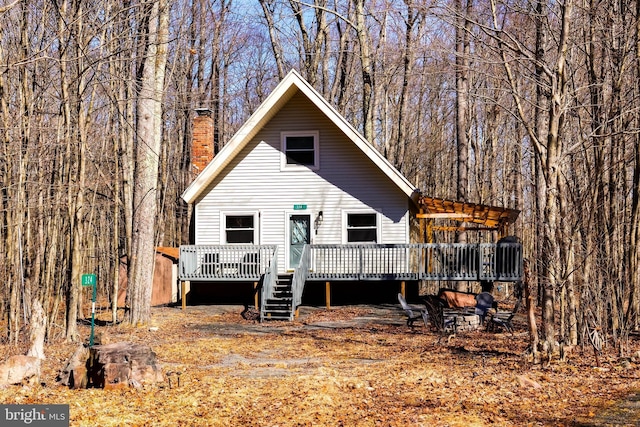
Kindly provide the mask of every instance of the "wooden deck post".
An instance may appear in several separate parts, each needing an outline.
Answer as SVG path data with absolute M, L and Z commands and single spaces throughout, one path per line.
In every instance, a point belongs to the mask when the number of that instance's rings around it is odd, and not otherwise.
M 327 281 L 325 284 L 325 292 L 326 308 L 329 309 L 331 308 L 331 287 L 330 282 Z
M 254 282 L 253 286 L 254 288 L 254 305 L 256 310 L 260 309 L 259 308 L 259 304 L 258 287 L 258 282 Z
M 186 309 L 186 289 L 188 285 L 190 288 L 190 282 L 188 281 L 182 281 L 181 284 L 181 309 L 184 310 Z
M 406 283 L 405 281 L 401 281 L 400 284 L 400 292 L 405 299 L 406 299 Z

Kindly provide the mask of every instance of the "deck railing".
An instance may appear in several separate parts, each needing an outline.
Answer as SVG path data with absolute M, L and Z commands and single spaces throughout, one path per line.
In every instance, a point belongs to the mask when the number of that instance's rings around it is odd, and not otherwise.
M 259 281 L 273 265 L 278 245 L 185 245 L 180 247 L 179 276 L 182 281 L 214 281 L 218 280 Z M 275 271 L 277 276 L 277 268 Z
M 293 307 L 297 307 L 301 304 L 304 287 L 309 275 L 311 263 L 311 250 L 310 245 L 305 245 L 303 249 L 298 267 L 295 270 L 292 279 L 292 289 Z
M 518 243 L 475 244 L 450 243 L 452 244 L 394 244 L 380 245 L 376 244 L 356 245 L 310 245 L 311 257 L 309 280 L 417 280 L 438 281 L 449 280 L 455 281 L 466 280 L 517 281 L 522 279 L 522 245 Z
M 446 244 L 390 244 L 308 245 L 294 276 L 295 285 L 302 289 L 306 280 L 425 280 L 429 281 L 462 280 L 518 281 L 522 279 L 523 252 L 521 243 L 474 244 L 450 243 Z M 233 280 L 258 281 L 270 270 L 274 283 L 277 276 L 276 245 L 193 245 L 180 247 L 180 279 L 194 281 L 222 281 Z
M 275 286 L 277 281 L 278 273 L 278 262 L 277 264 L 278 247 L 276 246 L 271 256 L 271 261 L 265 273 L 262 281 L 261 294 L 261 301 L 265 301 L 273 296 L 275 291 Z M 260 305 L 260 321 L 264 320 L 264 314 L 265 306 L 262 302 Z

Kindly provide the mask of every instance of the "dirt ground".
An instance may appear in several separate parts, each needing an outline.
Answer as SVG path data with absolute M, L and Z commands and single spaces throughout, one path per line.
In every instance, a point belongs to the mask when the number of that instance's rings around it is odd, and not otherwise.
M 619 358 L 609 345 L 598 368 L 590 348 L 574 348 L 563 363 L 555 359 L 542 365 L 532 365 L 526 354 L 528 336 L 521 318 L 516 320 L 517 333 L 467 332 L 445 339 L 419 324 L 412 330 L 406 326 L 403 312 L 395 305 L 342 306 L 331 309 L 303 307 L 296 322 L 267 322 L 262 324 L 242 319 L 240 306 L 195 306 L 184 309 L 166 307 L 153 309 L 152 328 L 135 328 L 123 324 L 95 328 L 112 342 L 123 341 L 148 344 L 156 353 L 167 379 L 161 384 L 134 389 L 105 391 L 101 389 L 73 390 L 55 385 L 55 377 L 77 345 L 59 342 L 47 345 L 41 385 L 26 387 L 14 386 L 0 390 L 0 400 L 4 403 L 70 404 L 71 426 L 521 426 L 594 426 L 617 425 L 640 426 L 640 345 L 632 340 L 628 358 Z M 0 347 L 2 359 L 26 350 L 5 345 Z M 82 337 L 89 337 L 89 325 L 80 326 Z M 178 386 L 176 372 L 181 373 Z M 109 312 L 98 317 L 109 318 Z

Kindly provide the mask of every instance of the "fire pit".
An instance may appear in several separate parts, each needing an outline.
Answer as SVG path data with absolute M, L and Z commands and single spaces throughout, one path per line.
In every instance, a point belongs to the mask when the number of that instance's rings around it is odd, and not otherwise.
M 470 331 L 477 330 L 480 326 L 480 316 L 475 313 L 475 308 L 471 307 L 461 309 L 443 309 L 443 315 L 445 319 L 445 324 L 451 322 L 455 327 L 455 331 Z

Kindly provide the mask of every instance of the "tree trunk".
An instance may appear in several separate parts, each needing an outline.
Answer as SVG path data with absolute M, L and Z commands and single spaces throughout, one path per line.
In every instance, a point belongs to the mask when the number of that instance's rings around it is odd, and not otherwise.
M 278 37 L 273 15 L 273 2 L 268 0 L 259 0 L 260 5 L 261 5 L 266 22 L 271 41 L 271 45 L 275 60 L 278 73 L 279 80 L 284 79 L 286 73 L 284 66 L 282 48 Z
M 529 261 L 525 259 L 523 283 L 524 291 L 524 295 L 526 306 L 529 331 L 529 344 L 534 364 L 540 363 L 540 358 L 538 350 L 539 338 L 537 324 L 535 316 L 535 308 L 534 299 L 531 293 L 530 272 Z
M 636 330 L 638 326 L 638 318 L 640 314 L 640 273 L 639 269 L 640 265 L 640 133 L 634 134 L 634 167 L 632 187 L 631 222 L 631 230 L 629 238 L 629 259 L 628 278 L 630 284 L 629 301 L 629 306 L 627 320 L 627 325 L 633 322 L 633 326 Z M 640 85 L 639 81 L 640 73 L 640 19 L 638 19 L 635 26 L 636 48 L 635 53 L 636 75 L 635 83 L 636 87 L 636 93 L 640 92 Z M 640 128 L 640 114 L 636 109 L 634 119 L 636 129 Z M 636 1 L 636 17 L 640 15 L 640 1 Z
M 370 50 L 370 41 L 365 19 L 364 4 L 365 0 L 354 0 L 355 8 L 355 30 L 357 34 L 360 50 L 360 56 L 362 79 L 362 112 L 364 137 L 369 143 L 374 144 L 374 129 L 373 118 L 374 104 L 373 81 L 374 77 L 373 72 L 373 65 Z
M 157 189 L 163 124 L 162 119 L 162 100 L 167 53 L 168 22 L 169 8 L 166 0 L 159 0 L 152 4 L 147 30 L 148 39 L 147 50 L 144 62 L 137 111 L 136 163 L 134 185 L 134 204 L 132 254 L 129 263 L 129 277 L 127 295 L 130 309 L 128 320 L 132 325 L 146 324 L 150 319 L 151 294 L 154 268 L 156 220 L 158 215 L 157 204 Z
M 469 144 L 468 140 L 469 122 L 468 116 L 469 106 L 469 54 L 470 46 L 468 33 L 471 25 L 469 18 L 473 0 L 455 0 L 457 23 L 455 28 L 456 40 L 456 63 L 455 70 L 456 92 L 456 103 L 455 107 L 456 115 L 457 179 L 457 186 L 456 199 L 464 202 L 468 201 L 468 167 Z M 462 243 L 466 242 L 466 232 L 458 232 L 457 241 Z
M 405 35 L 405 45 L 403 57 L 403 77 L 400 98 L 397 125 L 397 139 L 395 142 L 395 149 L 393 155 L 393 163 L 397 169 L 402 171 L 404 168 L 405 148 L 407 135 L 407 127 L 409 112 L 409 82 L 413 73 L 414 57 L 414 37 L 413 33 L 416 24 L 420 18 L 421 14 L 415 9 L 412 0 L 406 0 L 407 12 Z

